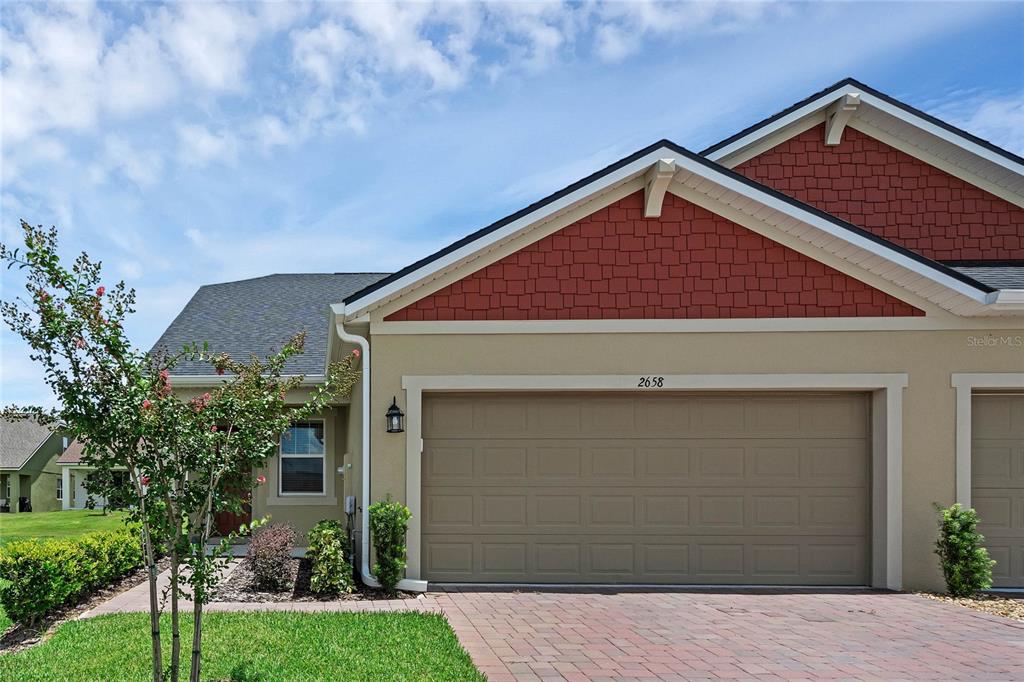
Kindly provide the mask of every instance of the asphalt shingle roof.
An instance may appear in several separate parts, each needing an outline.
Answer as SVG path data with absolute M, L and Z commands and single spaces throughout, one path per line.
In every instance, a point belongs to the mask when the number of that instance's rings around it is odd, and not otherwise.
M 40 424 L 33 419 L 12 420 L 2 419 L 0 423 L 0 468 L 11 468 L 18 469 L 28 461 L 38 448 L 51 434 L 51 428 Z
M 1024 289 L 1024 265 L 998 265 L 994 266 L 953 266 L 955 270 L 995 289 Z
M 300 331 L 307 331 L 305 353 L 292 358 L 285 367 L 286 374 L 319 375 L 325 370 L 328 334 L 327 323 L 330 305 L 341 302 L 345 297 L 385 277 L 387 273 L 336 273 L 332 274 L 276 274 L 252 279 L 202 286 L 154 345 L 154 350 L 164 348 L 173 352 L 188 344 L 206 342 L 212 352 L 228 354 L 233 360 L 246 361 L 252 353 L 264 358 L 279 349 L 287 340 Z M 177 366 L 172 374 L 184 376 L 209 375 L 213 373 L 209 364 L 185 362 Z

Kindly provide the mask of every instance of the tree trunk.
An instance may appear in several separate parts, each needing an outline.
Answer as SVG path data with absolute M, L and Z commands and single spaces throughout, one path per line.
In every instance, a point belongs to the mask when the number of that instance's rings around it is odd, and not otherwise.
M 158 600 L 157 569 L 155 553 L 148 525 L 143 523 L 142 537 L 148 574 L 152 647 L 153 667 L 153 682 L 164 682 L 163 674 L 162 649 L 160 627 L 160 610 Z
M 203 606 L 200 600 L 197 599 L 194 603 L 193 612 L 193 641 L 191 663 L 190 682 L 200 682 L 201 652 L 201 632 L 202 628 L 201 623 Z
M 177 550 L 172 553 L 171 566 L 171 613 L 172 635 L 171 666 L 171 682 L 178 682 L 180 670 L 180 645 L 179 608 L 179 579 L 180 563 Z

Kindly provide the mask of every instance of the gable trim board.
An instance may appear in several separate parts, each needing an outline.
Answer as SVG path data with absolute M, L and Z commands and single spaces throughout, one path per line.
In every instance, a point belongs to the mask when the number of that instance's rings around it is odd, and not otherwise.
M 986 307 L 995 300 L 995 290 L 935 261 L 898 246 L 878 236 L 735 173 L 665 140 L 630 156 L 544 200 L 487 227 L 345 299 L 348 320 L 357 319 L 501 245 L 556 218 L 583 203 L 640 177 L 661 160 L 672 159 L 679 170 L 668 190 L 782 243 L 774 231 L 781 228 L 811 246 L 816 246 L 878 274 L 957 314 L 990 314 Z M 745 214 L 762 224 L 761 230 L 723 213 L 730 205 L 743 207 Z M 763 225 L 767 218 L 779 221 L 774 230 Z M 800 251 L 808 255 L 806 244 Z
M 777 143 L 779 138 L 785 139 L 827 120 L 829 107 L 849 95 L 857 95 L 861 103 L 847 124 L 959 177 L 1018 205 L 1024 205 L 1024 159 L 991 143 L 895 99 L 851 78 L 847 78 L 703 150 L 701 155 L 732 168 Z M 895 125 L 903 125 L 930 137 L 932 143 L 926 148 L 924 139 L 914 143 L 883 129 L 881 116 Z M 947 155 L 940 153 L 937 145 L 945 145 L 971 156 L 977 163 L 955 163 Z

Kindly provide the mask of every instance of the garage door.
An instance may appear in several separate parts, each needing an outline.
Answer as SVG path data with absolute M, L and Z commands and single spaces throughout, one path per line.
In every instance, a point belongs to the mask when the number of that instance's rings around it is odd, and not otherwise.
M 859 585 L 868 583 L 869 474 L 868 403 L 865 395 L 550 395 L 438 394 L 424 398 L 422 562 L 427 580 L 454 582 L 764 584 Z
M 1024 587 L 1024 395 L 974 395 L 972 410 L 972 504 L 980 515 L 979 531 L 986 537 L 986 546 L 991 556 L 997 563 L 993 569 L 994 587 Z

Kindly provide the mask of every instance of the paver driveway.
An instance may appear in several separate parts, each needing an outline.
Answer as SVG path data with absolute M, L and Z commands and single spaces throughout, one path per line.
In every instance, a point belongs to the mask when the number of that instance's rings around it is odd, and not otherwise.
M 912 595 L 875 592 L 618 592 L 475 592 L 431 593 L 425 598 L 443 609 L 467 650 L 491 682 L 504 680 L 641 678 L 648 679 L 1003 679 L 1024 680 L 1024 624 Z
M 746 591 L 478 591 L 433 592 L 408 600 L 210 604 L 209 611 L 366 611 L 411 610 L 444 612 L 477 666 L 494 682 L 506 680 L 658 679 L 939 679 L 1024 680 L 1024 623 L 908 594 L 878 592 Z M 149 602 L 145 583 L 115 597 L 84 615 L 146 610 Z

